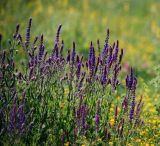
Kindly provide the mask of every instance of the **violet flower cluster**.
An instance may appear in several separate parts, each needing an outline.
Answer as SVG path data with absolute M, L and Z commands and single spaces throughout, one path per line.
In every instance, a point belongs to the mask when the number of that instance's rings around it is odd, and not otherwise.
M 115 96 L 122 95 L 119 87 L 123 86 L 119 80 L 120 72 L 122 67 L 123 49 L 120 49 L 118 40 L 113 45 L 109 45 L 109 29 L 107 32 L 105 42 L 102 48 L 98 39 L 97 44 L 97 49 L 93 42 L 90 43 L 88 58 L 84 60 L 83 56 L 78 55 L 75 42 L 73 42 L 72 49 L 66 49 L 64 46 L 64 42 L 60 37 L 60 32 L 63 25 L 59 25 L 51 54 L 48 52 L 44 42 L 44 36 L 42 33 L 40 37 L 35 37 L 33 44 L 31 41 L 31 33 L 32 19 L 30 17 L 26 32 L 25 40 L 19 32 L 20 28 L 19 23 L 16 27 L 16 30 L 10 43 L 9 49 L 1 52 L 0 77 L 0 134 L 2 141 L 0 144 L 30 144 L 63 145 L 69 141 L 71 145 L 79 145 L 83 143 L 84 136 L 92 145 L 99 137 L 105 145 L 112 141 L 117 144 L 127 145 L 126 137 L 136 132 L 136 128 L 142 125 L 143 121 L 141 118 L 141 110 L 143 105 L 142 98 L 138 101 L 136 98 L 136 90 L 137 80 L 131 67 L 130 73 L 126 78 L 126 88 L 127 94 L 122 100 L 119 106 L 117 97 Z M 26 54 L 22 57 L 19 53 L 20 51 Z M 115 106 L 115 110 L 111 111 L 112 106 Z M 23 61 L 21 63 L 16 58 Z M 65 56 L 64 49 L 67 55 Z

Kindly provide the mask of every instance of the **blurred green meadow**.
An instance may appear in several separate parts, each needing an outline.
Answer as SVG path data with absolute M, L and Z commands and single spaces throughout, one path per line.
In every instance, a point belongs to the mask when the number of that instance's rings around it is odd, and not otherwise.
M 105 37 L 106 33 L 106 29 L 109 28 L 111 33 L 110 42 L 113 43 L 113 41 L 118 39 L 120 43 L 120 47 L 124 48 L 125 52 L 124 58 L 125 62 L 127 59 L 128 64 L 136 68 L 138 67 L 141 71 L 146 68 L 146 75 L 149 71 L 149 67 L 151 67 L 159 62 L 160 62 L 160 58 L 158 58 L 160 54 L 159 50 L 160 46 L 159 39 L 160 41 L 160 16 L 158 12 L 160 8 L 160 0 L 114 0 L 116 1 L 108 0 L 82 0 L 78 1 L 70 0 L 12 0 L 8 1 L 4 0 L 0 0 L 0 31 L 3 37 L 4 44 L 10 35 L 10 39 L 15 29 L 16 23 L 20 23 L 21 27 L 21 31 L 25 32 L 26 23 L 31 15 L 33 18 L 33 25 L 32 29 L 35 33 L 35 35 L 39 35 L 43 33 L 45 37 L 46 45 L 51 50 L 50 46 L 53 45 L 56 29 L 59 23 L 63 25 L 61 36 L 65 43 L 65 50 L 72 46 L 72 41 L 75 41 L 77 46 L 77 51 L 87 56 L 90 41 L 92 40 L 96 46 L 97 39 L 101 39 L 100 40 L 102 48 Z

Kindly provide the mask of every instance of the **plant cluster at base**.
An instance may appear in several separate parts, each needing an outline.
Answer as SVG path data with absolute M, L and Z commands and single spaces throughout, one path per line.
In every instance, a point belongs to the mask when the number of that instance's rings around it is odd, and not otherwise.
M 112 143 L 116 145 L 127 145 L 131 140 L 131 138 L 136 137 L 137 131 L 143 124 L 143 120 L 141 119 L 142 97 L 138 101 L 136 98 L 136 87 L 137 81 L 132 69 L 126 79 L 126 96 L 117 89 L 121 85 L 119 79 L 119 74 L 121 70 L 121 63 L 123 56 L 123 49 L 119 49 L 119 43 L 118 41 L 112 45 L 108 44 L 109 36 L 109 29 L 107 32 L 105 43 L 103 47 L 101 48 L 99 40 L 97 42 L 97 51 L 92 42 L 90 43 L 88 59 L 84 61 L 83 56 L 79 56 L 76 52 L 76 46 L 73 41 L 73 48 L 69 49 L 66 58 L 63 54 L 64 42 L 59 40 L 60 31 L 62 26 L 59 25 L 53 49 L 50 55 L 46 50 L 43 35 L 34 39 L 33 43 L 31 43 L 31 32 L 32 18 L 30 18 L 26 33 L 25 41 L 19 32 L 20 25 L 16 25 L 16 30 L 12 41 L 9 42 L 9 49 L 1 51 L 0 78 L 0 137 L 1 141 L 0 144 L 29 144 L 64 145 L 76 145 L 85 144 L 94 145 L 101 143 L 105 145 L 109 145 Z M 19 54 L 19 52 L 25 52 L 25 57 L 22 58 Z M 120 101 L 116 98 L 118 94 L 122 97 Z M 17 55 L 20 60 L 15 60 Z

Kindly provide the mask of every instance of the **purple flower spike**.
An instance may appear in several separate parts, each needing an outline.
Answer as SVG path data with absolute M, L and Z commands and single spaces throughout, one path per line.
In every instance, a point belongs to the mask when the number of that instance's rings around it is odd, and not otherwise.
M 93 50 L 92 62 L 92 68 L 96 67 L 95 66 L 95 61 L 96 57 L 95 56 L 95 51 L 93 46 L 92 52 Z
M 133 73 L 133 69 L 131 67 L 130 75 L 128 76 L 127 74 L 126 81 L 126 86 L 130 91 L 132 88 L 132 86 L 134 78 Z
M 75 47 L 75 42 L 73 42 L 73 46 L 72 55 L 72 59 L 71 57 L 72 61 L 72 64 L 74 64 L 75 60 L 75 54 L 76 56 Z
M 118 64 L 121 64 L 123 56 L 123 52 L 124 54 L 123 49 L 121 49 L 121 53 L 119 57 L 119 61 Z
M 89 59 L 90 61 L 91 59 L 91 66 L 94 67 L 95 65 L 95 52 L 92 41 L 90 45 Z
M 61 23 L 58 27 L 56 37 L 55 43 L 59 44 L 59 41 L 60 31 L 62 27 Z
M 64 46 L 64 41 L 62 39 L 62 42 L 60 50 L 60 57 L 62 60 L 63 53 L 62 55 Z
M 40 44 L 42 47 L 44 38 L 43 34 L 41 34 L 40 39 Z
M 110 47 L 109 50 L 108 63 L 110 64 L 112 60 L 112 55 L 113 49 L 114 48 Z
M 109 36 L 110 32 L 109 34 L 109 29 L 107 29 L 107 34 L 106 32 L 107 35 L 106 36 L 104 48 L 108 48 L 108 44 Z
M 40 38 L 40 46 L 38 52 L 38 60 L 41 61 L 44 54 L 44 50 L 43 39 L 43 33 Z
M 60 140 L 61 138 L 61 145 L 64 146 L 65 140 L 65 133 L 64 131 L 61 135 Z
M 115 118 L 114 122 L 118 121 L 117 120 L 118 110 L 118 106 L 116 104 L 115 111 L 115 116 L 114 120 Z
M 117 76 L 118 76 L 119 69 L 117 65 L 118 64 L 115 64 L 114 69 L 114 71 L 112 81 L 112 86 L 114 90 L 115 90 L 118 84 Z
M 115 41 L 112 46 L 113 50 L 115 47 Z
M 18 108 L 18 112 L 19 126 L 20 131 L 21 130 L 23 123 L 24 125 L 25 120 L 25 116 L 23 108 L 23 105 L 22 105 Z
M 99 56 L 100 58 L 100 42 L 101 41 L 97 40 L 97 43 Z
M 16 30 L 14 36 L 13 36 L 14 38 L 15 40 L 18 35 L 20 25 L 18 23 L 16 26 Z
M 98 56 L 97 63 L 95 69 L 95 75 L 96 73 L 97 72 L 100 61 L 100 58 Z
M 38 55 L 38 61 L 41 61 L 44 54 L 44 46 L 42 44 L 39 48 Z
M 126 86 L 128 89 L 129 80 L 129 76 L 127 74 L 126 79 Z
M 74 71 L 75 57 L 76 54 L 75 49 L 75 43 L 73 41 L 73 46 L 71 59 L 70 70 L 70 79 L 72 82 L 74 75 Z
M 106 64 L 102 78 L 102 85 L 105 85 L 107 82 L 107 80 L 108 68 Z
M 93 45 L 91 40 L 90 47 L 90 49 L 88 57 L 88 61 L 92 59 L 93 54 L 91 53 L 93 53 L 92 48 L 93 50 Z
M 132 121 L 134 118 L 134 114 L 135 104 L 134 99 L 131 103 L 131 106 L 129 118 L 130 123 L 132 123 Z
M 95 124 L 98 126 L 100 122 L 100 115 L 98 114 L 96 114 L 95 119 Z
M 78 86 L 78 91 L 80 91 L 85 77 L 86 73 L 85 71 L 83 74 L 82 72 L 82 76 Z
M 132 123 L 132 121 L 134 118 L 135 102 L 135 94 L 136 86 L 137 82 L 135 78 L 133 81 L 132 88 L 132 99 L 130 111 L 129 121 Z
M 58 44 L 56 44 L 55 47 L 55 57 L 57 61 L 59 55 Z
M 98 100 L 97 105 L 95 119 L 96 129 L 98 133 L 100 121 L 100 100 Z
M 86 66 L 87 70 L 89 66 L 88 63 L 89 62 L 86 62 Z
M 68 53 L 67 57 L 66 61 L 67 59 L 67 62 L 70 62 L 70 49 L 68 49 Z
M 80 62 L 79 54 L 78 56 L 77 54 L 76 60 L 76 64 L 77 66 Z
M 118 56 L 118 51 L 119 41 L 117 39 L 117 42 L 114 54 L 113 55 L 113 60 L 116 64 Z
M 36 36 L 33 43 L 33 47 L 35 45 L 38 39 L 38 37 Z
M 109 131 L 107 136 L 108 142 L 111 138 L 111 135 Z
M 138 125 L 140 122 L 140 117 L 141 107 L 143 106 L 142 99 L 142 95 L 141 97 L 136 108 L 136 116 L 135 114 L 136 118 L 134 126 Z
M 90 77 L 92 77 L 94 73 L 95 69 L 95 60 L 96 62 L 95 51 L 92 43 L 91 41 L 90 47 L 90 51 L 88 56 L 88 60 L 90 72 Z
M 77 80 L 79 80 L 81 72 L 81 63 L 78 63 L 76 73 Z
M 128 105 L 128 98 L 126 97 L 124 97 L 122 104 L 122 108 L 126 111 L 127 111 Z
M 59 52 L 57 51 L 59 51 L 58 48 L 58 44 L 56 42 L 52 51 L 52 59 L 56 59 L 57 61 L 58 57 Z
M 104 47 L 103 51 L 102 49 L 101 59 L 104 61 L 108 53 L 108 47 L 106 48 Z
M 25 44 L 26 48 L 29 46 L 30 42 L 30 31 L 32 23 L 32 18 L 30 17 L 28 25 L 26 32 L 26 40 Z

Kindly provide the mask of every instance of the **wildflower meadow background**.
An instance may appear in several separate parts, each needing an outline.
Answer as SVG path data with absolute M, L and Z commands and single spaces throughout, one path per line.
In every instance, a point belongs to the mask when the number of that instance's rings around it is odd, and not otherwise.
M 75 145 L 81 145 L 85 146 L 94 145 L 135 146 L 133 145 L 152 146 L 156 146 L 160 145 L 160 42 L 160 13 L 159 15 L 160 4 L 159 0 L 96 0 L 82 0 L 78 1 L 72 0 L 1 0 L 0 3 L 0 145 L 60 145 L 64 146 Z

